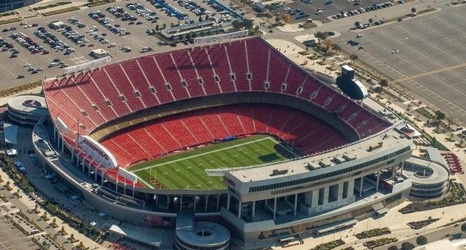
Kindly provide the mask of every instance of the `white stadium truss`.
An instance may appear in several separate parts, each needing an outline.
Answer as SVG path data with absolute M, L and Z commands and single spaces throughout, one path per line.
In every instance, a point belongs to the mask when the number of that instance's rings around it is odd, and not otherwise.
M 92 68 L 96 68 L 106 63 L 112 62 L 111 61 L 111 57 L 109 56 L 106 57 L 98 59 L 88 62 L 80 64 L 73 66 L 67 67 L 65 68 L 65 72 L 66 74 L 70 74 L 76 72 Z
M 248 30 L 241 30 L 243 31 L 234 32 L 226 34 L 216 35 L 204 37 L 195 38 L 194 41 L 194 43 L 203 43 L 219 41 L 220 42 L 224 40 L 229 39 L 235 38 L 244 37 L 248 35 Z

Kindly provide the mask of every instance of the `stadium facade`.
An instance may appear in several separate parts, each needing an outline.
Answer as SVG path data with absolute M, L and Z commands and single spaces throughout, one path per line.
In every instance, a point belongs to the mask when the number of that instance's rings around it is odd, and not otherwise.
M 401 121 L 396 118 L 388 120 L 362 105 L 347 98 L 310 75 L 260 38 L 250 38 L 230 42 L 156 54 L 73 73 L 44 81 L 44 91 L 50 116 L 44 117 L 35 127 L 33 135 L 35 150 L 42 165 L 52 169 L 89 203 L 113 217 L 141 225 L 176 228 L 176 249 L 229 249 L 230 240 L 243 249 L 254 249 L 293 242 L 300 242 L 300 238 L 324 234 L 354 225 L 358 219 L 384 212 L 403 201 L 409 194 L 412 182 L 402 174 L 404 161 L 410 157 L 413 149 L 412 140 L 394 129 Z M 213 140 L 230 136 L 245 136 L 257 133 L 271 134 L 288 144 L 294 144 L 305 156 L 279 163 L 236 169 L 221 169 L 226 188 L 196 189 L 165 189 L 156 185 L 152 188 L 142 185 L 137 176 L 128 169 L 136 163 L 152 160 L 197 145 L 209 144 Z M 233 230 L 215 235 L 210 234 L 217 223 Z M 186 219 L 190 212 L 193 221 Z M 263 106 L 271 106 L 268 113 Z M 208 109 L 214 109 L 216 113 L 212 115 Z M 200 120 L 195 123 L 193 116 Z

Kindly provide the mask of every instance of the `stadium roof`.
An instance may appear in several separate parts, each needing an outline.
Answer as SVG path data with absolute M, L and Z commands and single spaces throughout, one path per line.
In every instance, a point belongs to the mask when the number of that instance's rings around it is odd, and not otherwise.
M 162 235 L 156 235 L 144 233 L 129 229 L 125 227 L 120 227 L 116 225 L 112 225 L 109 229 L 111 231 L 115 233 L 133 240 L 139 241 L 152 246 L 159 247 L 161 243 L 162 239 Z
M 256 168 L 250 168 L 243 170 L 235 170 L 233 169 L 227 174 L 228 178 L 236 179 L 242 182 L 254 182 L 256 183 L 260 181 L 266 182 L 274 178 L 281 178 L 285 177 L 296 176 L 299 174 L 312 172 L 312 170 L 323 169 L 337 164 L 336 162 L 344 163 L 342 160 L 350 161 L 359 158 L 369 158 L 378 152 L 381 152 L 404 142 L 411 141 L 410 139 L 393 130 L 388 130 L 388 131 L 366 140 L 362 140 L 352 147 L 347 146 L 330 152 L 317 155 L 313 157 L 305 157 L 301 159 L 266 165 L 267 166 L 259 166 Z
M 439 163 L 443 165 L 444 166 L 448 166 L 448 165 L 438 149 L 433 147 L 427 147 L 426 150 L 428 155 L 431 160 Z

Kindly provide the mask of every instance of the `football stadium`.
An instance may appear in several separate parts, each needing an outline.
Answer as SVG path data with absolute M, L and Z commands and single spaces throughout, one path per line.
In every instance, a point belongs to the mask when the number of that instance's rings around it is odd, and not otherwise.
M 261 38 L 254 37 L 158 53 L 96 67 L 90 67 L 45 80 L 43 89 L 49 112 L 34 128 L 33 139 L 35 150 L 43 166 L 50 168 L 81 197 L 96 208 L 114 218 L 144 226 L 169 228 L 176 232 L 173 247 L 177 249 L 229 249 L 233 245 L 243 249 L 256 249 L 279 245 L 300 244 L 302 238 L 317 236 L 353 226 L 359 219 L 386 213 L 388 209 L 400 203 L 408 196 L 412 183 L 403 173 L 404 161 L 410 157 L 413 149 L 412 139 L 396 129 L 403 121 L 397 117 L 384 117 L 361 102 L 348 98 L 332 84 L 323 83 L 287 58 Z M 161 247 L 161 241 L 140 239 L 137 234 L 125 236 L 152 246 Z

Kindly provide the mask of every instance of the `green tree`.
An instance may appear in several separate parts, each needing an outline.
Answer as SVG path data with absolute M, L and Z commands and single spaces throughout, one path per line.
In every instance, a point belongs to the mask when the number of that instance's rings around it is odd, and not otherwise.
M 402 243 L 401 248 L 402 246 L 401 250 L 410 250 L 414 249 L 415 246 L 411 243 L 407 242 L 403 242 L 405 243 Z
M 44 221 L 48 221 L 49 219 L 47 211 L 46 213 L 45 211 L 41 217 Z
M 324 40 L 328 37 L 328 33 L 326 32 L 317 31 L 315 34 L 315 37 L 320 38 L 318 39 Z
M 82 241 L 81 241 L 79 245 L 78 246 L 79 249 L 83 250 L 87 249 Z
M 414 8 L 411 8 L 411 12 L 414 16 L 415 15 L 417 11 L 416 8 L 412 7 Z
M 397 246 L 391 246 L 387 249 L 390 250 L 399 250 Z
M 186 40 L 190 41 L 192 38 L 192 34 L 191 33 L 187 33 L 186 36 Z
M 417 236 L 416 243 L 419 245 L 424 245 L 428 243 L 428 241 L 426 237 L 422 235 L 418 237 Z
M 160 29 L 159 24 L 156 24 L 155 29 L 157 31 L 161 30 Z
M 202 16 L 199 16 L 198 21 L 200 22 L 204 21 L 203 20 Z
M 358 58 L 358 56 L 354 54 L 352 54 L 348 57 L 353 61 L 356 61 Z
M 354 24 L 355 27 L 360 27 L 361 25 L 362 24 L 358 21 L 357 20 Z
M 461 226 L 461 228 L 462 232 L 466 232 L 466 223 L 463 223 Z
M 388 87 L 388 81 L 386 79 L 382 79 L 379 83 L 380 86 L 384 87 Z
M 238 30 L 242 28 L 243 27 L 244 27 L 242 22 L 241 22 L 238 20 L 234 20 L 232 23 L 233 28 L 236 30 Z
M 291 21 L 291 15 L 287 13 L 286 13 L 282 15 L 282 19 L 283 19 L 285 23 L 290 23 Z
M 435 118 L 437 121 L 441 121 L 441 120 L 445 119 L 446 115 L 445 117 L 445 113 L 441 112 L 443 111 L 438 110 L 436 111 L 435 112 Z
M 246 29 L 248 29 L 248 30 L 253 28 L 253 20 L 249 19 L 243 19 L 243 24 Z
M 373 19 L 371 17 L 370 19 L 369 17 L 368 22 L 372 24 L 373 23 Z

